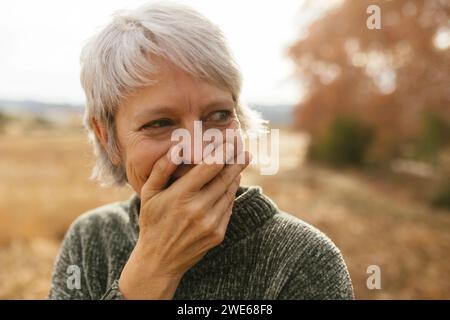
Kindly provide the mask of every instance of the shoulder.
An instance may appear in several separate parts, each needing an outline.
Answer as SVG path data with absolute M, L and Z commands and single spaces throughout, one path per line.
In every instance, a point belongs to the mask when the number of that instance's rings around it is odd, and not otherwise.
M 315 253 L 340 254 L 340 251 L 333 241 L 324 233 L 317 228 L 301 219 L 293 215 L 283 211 L 279 211 L 279 213 L 274 216 L 271 222 L 268 226 L 275 234 L 275 238 L 283 242 L 287 241 L 291 243 L 295 249 L 302 249 L 301 252 L 304 253 L 313 250 Z
M 83 213 L 72 222 L 65 236 L 65 242 L 77 243 L 83 245 L 83 243 L 91 243 L 95 242 L 97 246 L 102 243 L 109 243 L 117 238 L 122 239 L 121 235 L 131 237 L 131 232 L 129 210 L 130 200 L 123 200 L 94 208 Z
M 91 228 L 107 227 L 113 225 L 115 226 L 120 225 L 126 225 L 129 221 L 128 206 L 129 208 L 129 200 L 124 200 L 103 205 L 89 210 L 83 213 L 74 220 L 70 228 L 74 228 L 80 231 Z
M 339 255 L 340 251 L 333 241 L 324 233 L 317 228 L 301 219 L 291 214 L 281 210 L 278 211 L 264 226 L 263 230 L 262 230 L 264 238 L 271 242 L 271 246 L 280 246 L 289 251 L 283 250 L 285 252 L 295 256 L 302 255 L 308 255 L 313 251 L 315 255 L 324 254 Z
M 314 273 L 331 269 L 339 270 L 347 272 L 347 270 L 341 251 L 333 241 L 327 235 L 317 228 L 301 219 L 283 211 L 279 211 L 267 225 L 265 229 L 266 237 L 267 245 L 271 248 L 273 252 L 277 252 L 277 259 L 283 261 L 287 270 L 300 269 L 304 272 L 312 272 Z
M 299 218 L 280 210 L 266 227 L 272 241 L 270 244 L 271 252 L 277 252 L 277 258 L 281 264 L 283 272 L 284 286 L 280 293 L 279 299 L 353 299 L 353 290 L 350 276 L 341 251 L 327 235 L 315 227 Z
M 82 214 L 72 222 L 65 235 L 53 268 L 52 285 L 49 297 L 53 299 L 67 299 L 74 298 L 83 299 L 100 297 L 101 293 L 105 292 L 109 279 L 115 279 L 129 252 L 132 245 L 129 228 L 129 201 L 123 201 L 101 206 L 90 210 Z M 78 270 L 81 276 L 80 283 L 81 290 L 67 290 L 68 270 Z M 76 269 L 68 269 L 75 265 Z

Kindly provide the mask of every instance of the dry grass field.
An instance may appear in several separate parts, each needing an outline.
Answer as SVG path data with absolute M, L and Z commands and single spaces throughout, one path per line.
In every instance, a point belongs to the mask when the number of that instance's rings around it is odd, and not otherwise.
M 349 267 L 357 299 L 423 299 L 450 298 L 450 216 L 448 212 L 431 209 L 421 202 L 410 197 L 403 197 L 400 188 L 384 188 L 357 172 L 340 172 L 301 163 L 304 148 L 302 136 L 284 130 L 281 134 L 281 171 L 275 176 L 260 176 L 256 167 L 248 168 L 242 184 L 257 184 L 262 186 L 265 193 L 274 199 L 280 208 L 314 225 L 329 235 L 341 250 Z M 52 264 L 63 236 L 70 222 L 84 211 L 109 202 L 128 198 L 131 193 L 128 189 L 105 189 L 88 180 L 89 173 L 93 159 L 83 131 L 77 128 L 67 129 L 40 130 L 0 134 L 0 299 L 45 299 L 49 287 Z M 367 266 L 376 264 L 381 267 L 381 290 L 370 290 L 366 288 Z

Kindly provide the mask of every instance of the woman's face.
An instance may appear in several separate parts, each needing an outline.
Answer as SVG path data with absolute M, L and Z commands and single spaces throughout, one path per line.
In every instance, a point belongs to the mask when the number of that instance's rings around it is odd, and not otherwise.
M 149 176 L 156 161 L 168 152 L 169 148 L 176 143 L 171 141 L 171 134 L 176 129 L 182 128 L 188 130 L 193 140 L 194 134 L 194 121 L 202 120 L 202 131 L 212 128 L 219 129 L 225 138 L 225 129 L 239 129 L 239 122 L 236 116 L 234 103 L 231 93 L 208 83 L 194 78 L 181 70 L 169 64 L 162 64 L 159 81 L 156 85 L 139 89 L 136 93 L 124 100 L 118 109 L 116 116 L 117 139 L 120 147 L 121 157 L 129 183 L 134 190 L 138 194 Z M 192 168 L 196 164 L 181 164 L 172 176 L 173 179 L 179 178 Z M 204 147 L 208 142 L 200 144 Z

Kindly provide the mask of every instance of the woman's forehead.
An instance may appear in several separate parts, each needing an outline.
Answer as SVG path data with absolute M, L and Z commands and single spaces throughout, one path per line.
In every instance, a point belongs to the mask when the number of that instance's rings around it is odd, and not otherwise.
M 173 104 L 154 105 L 150 104 L 137 109 L 133 116 L 135 120 L 145 119 L 149 117 L 161 115 L 165 115 L 169 113 L 174 114 L 178 114 L 182 111 L 186 111 L 188 113 L 200 112 L 201 113 L 207 112 L 207 111 L 216 107 L 224 107 L 229 108 L 234 107 L 233 103 L 231 99 L 225 99 L 217 98 L 209 101 L 208 103 L 195 106 L 185 105 L 181 104 L 177 105 Z
M 230 91 L 221 88 L 204 80 L 196 78 L 181 70 L 167 69 L 158 77 L 158 81 L 156 84 L 138 89 L 124 101 L 124 105 L 139 113 L 145 110 L 156 112 L 164 108 L 183 108 L 186 106 L 190 106 L 194 108 L 203 109 L 215 104 L 225 104 L 234 105 L 233 97 Z

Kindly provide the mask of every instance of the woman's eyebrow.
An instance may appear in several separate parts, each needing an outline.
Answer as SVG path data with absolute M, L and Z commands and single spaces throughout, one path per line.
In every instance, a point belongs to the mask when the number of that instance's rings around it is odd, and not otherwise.
M 145 119 L 151 116 L 159 116 L 164 115 L 173 114 L 177 113 L 177 108 L 172 106 L 165 105 L 162 105 L 154 107 L 150 108 L 147 108 L 136 113 L 134 117 L 135 120 Z
M 156 116 L 181 113 L 178 107 L 170 105 L 158 105 L 153 107 L 142 110 L 136 113 L 134 117 L 135 120 L 143 119 L 152 116 Z M 203 112 L 208 110 L 216 106 L 234 106 L 234 101 L 231 99 L 215 99 L 208 102 L 204 105 L 200 107 L 200 111 Z
M 212 108 L 218 106 L 225 106 L 223 107 L 230 106 L 234 106 L 234 101 L 231 99 L 224 98 L 220 98 L 211 101 L 207 103 L 203 106 L 201 107 L 201 111 L 204 111 Z

